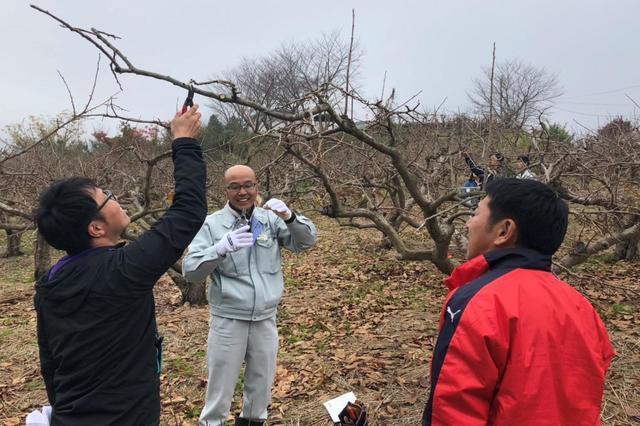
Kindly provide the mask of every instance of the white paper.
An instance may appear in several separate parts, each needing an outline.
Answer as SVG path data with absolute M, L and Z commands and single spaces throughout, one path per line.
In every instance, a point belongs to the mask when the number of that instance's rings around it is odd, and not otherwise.
M 349 392 L 335 398 L 325 402 L 323 404 L 329 413 L 333 422 L 336 423 L 340 421 L 338 416 L 340 412 L 344 409 L 348 402 L 354 403 L 356 401 L 356 397 L 353 392 Z

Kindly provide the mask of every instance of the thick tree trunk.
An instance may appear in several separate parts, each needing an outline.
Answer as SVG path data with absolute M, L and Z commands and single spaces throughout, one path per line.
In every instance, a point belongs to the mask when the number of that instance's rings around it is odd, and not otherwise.
M 640 235 L 634 235 L 627 239 L 621 241 L 617 243 L 615 247 L 615 251 L 616 259 L 621 260 L 634 260 L 638 258 L 638 250 L 640 242 Z M 621 227 L 622 229 L 627 228 L 640 223 L 640 219 L 636 216 L 635 216 L 622 221 Z
M 51 247 L 45 240 L 38 231 L 37 238 L 35 247 L 34 258 L 34 277 L 36 281 L 45 274 L 46 274 L 51 266 Z
M 21 247 L 21 243 L 22 233 L 10 230 L 6 230 L 7 238 L 7 243 L 5 257 L 13 257 L 20 256 L 24 254 L 20 249 Z
M 634 238 L 617 244 L 615 248 L 616 258 L 620 260 L 625 260 L 629 261 L 638 259 L 640 240 L 640 238 Z
M 206 291 L 206 282 L 196 284 L 190 283 L 184 279 L 180 273 L 175 271 L 172 267 L 167 272 L 170 277 L 179 289 L 182 295 L 182 303 L 189 303 L 193 305 L 203 305 L 207 304 Z

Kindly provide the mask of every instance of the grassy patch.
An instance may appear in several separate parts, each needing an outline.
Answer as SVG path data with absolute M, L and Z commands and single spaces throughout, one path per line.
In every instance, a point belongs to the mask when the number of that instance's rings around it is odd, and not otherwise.
M 44 382 L 42 378 L 38 378 L 26 383 L 24 387 L 26 391 L 44 390 L 45 386 Z
M 11 329 L 2 329 L 4 330 L 0 330 L 0 345 L 2 345 L 7 344 L 9 339 L 14 333 L 15 332 Z
M 166 361 L 167 367 L 167 372 L 177 372 L 181 376 L 192 376 L 194 373 L 194 368 L 193 364 L 184 359 L 180 357 L 175 357 L 177 358 L 171 359 Z
M 285 278 L 285 287 L 296 287 L 303 283 L 302 282 L 302 281 L 297 280 L 294 276 L 288 275 Z
M 197 350 L 194 354 L 195 357 L 202 360 L 206 359 L 207 353 L 205 350 Z
M 617 303 L 612 305 L 613 312 L 616 314 L 620 314 L 624 315 L 633 314 L 635 310 L 635 307 L 630 305 Z
M 617 262 L 618 260 L 616 254 L 613 252 L 606 252 L 601 254 L 595 255 L 593 257 L 596 262 L 601 262 L 605 264 L 613 264 Z
M 186 412 L 186 414 L 187 418 L 194 419 L 198 419 L 201 413 L 201 409 L 200 407 L 192 406 L 194 407 L 190 407 Z
M 13 289 L 22 288 L 33 283 L 34 281 L 34 275 L 33 257 L 26 255 L 8 258 L 3 259 L 0 265 L 0 285 L 6 289 Z
M 365 300 L 370 297 L 376 297 L 382 294 L 385 287 L 384 283 L 380 281 L 375 281 L 371 282 L 362 282 L 357 284 L 349 293 L 347 297 L 347 302 L 352 305 L 356 305 L 363 302 Z
M 284 321 L 290 318 L 290 315 L 284 306 L 278 310 L 277 315 L 278 320 L 282 320 Z

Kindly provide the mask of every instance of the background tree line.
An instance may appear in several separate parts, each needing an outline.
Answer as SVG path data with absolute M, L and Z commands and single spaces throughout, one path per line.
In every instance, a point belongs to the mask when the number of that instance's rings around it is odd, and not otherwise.
M 137 67 L 100 32 L 77 29 L 54 17 L 74 32 L 82 31 L 109 60 L 115 75 L 129 73 L 160 80 L 185 88 L 194 87 L 197 97 L 210 99 L 214 112 L 203 129 L 202 141 L 209 170 L 208 192 L 212 211 L 224 203 L 221 184 L 222 170 L 234 163 L 250 164 L 257 172 L 264 197 L 279 196 L 294 202 L 296 208 L 319 211 L 346 226 L 380 231 L 382 247 L 396 251 L 401 259 L 429 261 L 446 274 L 462 260 L 465 243 L 463 224 L 471 212 L 467 198 L 480 196 L 459 189 L 470 173 L 458 153 L 469 150 L 481 164 L 495 151 L 501 151 L 510 162 L 523 153 L 531 158 L 531 169 L 571 204 L 570 232 L 555 265 L 560 270 L 568 269 L 613 246 L 615 259 L 636 259 L 640 237 L 640 210 L 637 181 L 640 170 L 640 134 L 636 124 L 619 117 L 601 128 L 576 138 L 562 126 L 547 121 L 547 112 L 561 91 L 556 75 L 519 61 L 499 62 L 483 72 L 469 96 L 476 109 L 474 113 L 448 115 L 423 109 L 415 99 L 397 99 L 395 91 L 383 89 L 379 98 L 370 100 L 361 94 L 357 83 L 361 53 L 357 44 L 333 34 L 305 43 L 290 43 L 266 56 L 244 60 L 239 66 L 214 80 L 185 82 Z M 119 115 L 109 102 L 106 113 L 97 114 L 89 108 L 49 121 L 37 118 L 24 125 L 11 127 L 0 156 L 0 226 L 7 235 L 7 255 L 19 255 L 21 234 L 33 231 L 32 214 L 40 190 L 56 179 L 73 175 L 86 175 L 117 193 L 134 219 L 128 239 L 152 225 L 171 201 L 170 139 L 164 123 L 137 123 Z M 114 138 L 98 131 L 89 137 L 83 134 L 79 123 L 96 115 L 125 120 Z M 170 274 L 183 293 L 184 301 L 203 303 L 205 287 L 188 285 L 180 277 L 178 264 Z M 42 274 L 51 263 L 49 250 L 39 238 L 35 249 L 36 274 Z

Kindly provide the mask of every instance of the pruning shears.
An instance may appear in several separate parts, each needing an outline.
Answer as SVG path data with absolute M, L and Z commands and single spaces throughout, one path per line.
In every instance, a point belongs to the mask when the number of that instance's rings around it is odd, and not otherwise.
M 193 103 L 194 91 L 193 85 L 189 85 L 188 93 L 187 97 L 184 102 L 182 107 L 182 111 L 180 111 L 184 114 L 187 111 L 188 107 L 193 107 Z

